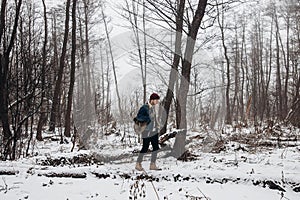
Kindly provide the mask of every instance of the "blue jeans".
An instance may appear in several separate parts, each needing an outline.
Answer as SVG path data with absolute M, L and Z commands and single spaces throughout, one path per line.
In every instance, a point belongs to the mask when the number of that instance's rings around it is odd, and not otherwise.
M 147 138 L 143 138 L 143 143 L 142 148 L 138 156 L 137 161 L 137 162 L 141 163 L 143 159 L 143 157 L 148 151 L 149 146 L 151 142 L 153 149 L 151 157 L 151 162 L 155 162 L 157 158 L 157 151 L 159 150 L 158 139 L 158 134 L 154 134 L 156 135 Z

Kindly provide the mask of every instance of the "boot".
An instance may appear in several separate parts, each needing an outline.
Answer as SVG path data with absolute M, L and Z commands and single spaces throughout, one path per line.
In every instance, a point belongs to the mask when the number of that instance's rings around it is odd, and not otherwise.
M 161 170 L 161 169 L 157 167 L 155 163 L 150 163 L 150 170 Z
M 137 162 L 135 168 L 136 170 L 140 171 L 144 171 L 143 167 L 142 167 L 141 163 Z

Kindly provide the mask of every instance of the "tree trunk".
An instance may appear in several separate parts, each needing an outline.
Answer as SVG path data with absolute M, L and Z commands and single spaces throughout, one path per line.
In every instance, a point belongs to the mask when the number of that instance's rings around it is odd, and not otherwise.
M 268 96 L 269 86 L 271 81 L 272 67 L 272 53 L 273 49 L 272 45 L 273 31 L 273 27 L 274 17 L 272 17 L 270 34 L 270 38 L 269 51 L 269 57 L 267 58 L 268 60 L 266 61 L 268 68 L 268 70 L 266 70 L 266 86 L 265 90 L 266 92 L 266 96 Z M 269 117 L 270 119 L 270 109 L 271 111 L 270 105 L 268 100 L 267 103 L 268 105 L 266 106 L 267 110 L 266 116 L 268 120 Z
M 241 81 L 240 98 L 240 114 L 241 120 L 243 123 L 245 119 L 244 116 L 244 91 L 245 77 L 244 60 L 244 50 L 246 45 L 245 42 L 245 22 L 243 22 L 242 28 L 243 26 L 242 35 L 242 41 L 241 52 L 240 61 L 242 73 L 241 77 Z M 247 56 L 246 54 L 245 56 Z
M 41 89 L 42 87 L 41 103 L 40 116 L 37 127 L 37 131 L 36 138 L 38 141 L 42 141 L 43 140 L 42 133 L 42 129 L 45 124 L 46 124 L 47 118 L 46 110 L 45 97 L 45 79 L 46 73 L 45 73 L 47 54 L 47 50 L 46 52 L 48 34 L 47 19 L 46 7 L 45 0 L 42 0 L 43 4 L 44 12 L 44 22 L 45 24 L 44 29 L 44 33 L 45 39 L 44 37 L 43 52 L 42 70 L 41 79 Z
M 146 96 L 147 92 L 147 83 L 146 85 L 147 81 L 147 44 L 146 35 L 147 37 L 146 32 L 146 19 L 145 14 L 146 16 L 145 4 L 145 0 L 143 0 L 143 17 L 142 15 L 143 21 L 143 31 L 144 47 L 144 72 L 143 89 L 143 99 L 145 103 L 147 98 Z
M 199 28 L 204 15 L 207 3 L 207 0 L 199 0 L 197 9 L 193 18 L 192 24 L 190 25 L 189 30 L 185 51 L 184 58 L 182 66 L 182 75 L 179 90 L 179 94 L 180 94 L 178 99 L 181 112 L 179 128 L 182 129 L 181 133 L 176 135 L 174 146 L 172 151 L 172 155 L 177 158 L 181 156 L 185 151 L 185 144 L 187 128 L 186 107 L 187 100 L 187 96 L 189 89 L 190 78 L 190 74 L 194 48 Z
M 1 60 L 0 67 L 0 110 L 1 116 L 0 114 L 2 124 L 4 140 L 3 144 L 5 144 L 12 135 L 10 128 L 8 114 L 8 92 L 7 83 L 8 67 L 9 63 L 8 65 L 9 60 L 6 52 L 3 56 L 1 53 L 0 58 L 0 62 Z
M 138 18 L 139 14 L 139 8 L 140 2 L 132 1 L 131 2 L 131 7 L 130 4 L 127 0 L 125 0 L 126 5 L 126 9 L 125 9 L 128 14 L 128 19 L 131 25 L 132 30 L 134 35 L 134 41 L 136 45 L 138 54 L 138 60 L 141 72 L 142 83 L 143 91 L 143 102 L 147 101 L 146 93 L 147 95 L 147 87 L 146 83 L 147 71 L 146 67 L 147 63 L 147 44 L 146 35 L 147 37 L 146 31 L 145 0 L 143 0 L 142 5 L 143 3 L 142 18 L 142 28 L 139 28 Z M 141 29 L 143 33 L 143 43 L 141 42 L 142 40 L 140 35 Z M 144 52 L 142 50 L 143 48 Z M 144 48 L 141 47 L 143 46 Z
M 105 118 L 106 118 L 106 124 L 107 126 L 110 120 L 110 112 L 111 104 L 111 100 L 110 95 L 111 97 L 110 78 L 110 66 L 109 64 L 107 65 L 106 78 L 107 86 L 106 91 L 107 91 L 106 95 L 107 93 L 106 100 L 106 108 L 107 110 Z M 109 63 L 109 54 L 107 49 L 106 48 L 107 63 Z
M 85 36 L 85 61 L 86 61 L 84 66 L 82 67 L 86 68 L 86 75 L 85 94 L 85 105 L 86 119 L 88 122 L 92 122 L 93 120 L 93 100 L 92 96 L 91 77 L 91 71 L 90 54 L 89 35 L 89 23 L 88 12 L 89 12 L 88 8 L 91 8 L 91 5 L 89 5 L 90 1 L 85 0 L 83 1 L 84 5 L 84 16 Z
M 49 131 L 53 131 L 55 130 L 56 122 L 58 116 L 58 112 L 60 104 L 61 87 L 62 83 L 62 79 L 64 71 L 65 62 L 65 58 L 66 54 L 68 37 L 69 29 L 69 19 L 70 1 L 72 0 L 67 0 L 66 7 L 66 8 L 65 29 L 63 43 L 62 51 L 60 59 L 59 68 L 57 76 L 52 104 L 52 106 L 50 118 Z
M 180 61 L 181 55 L 182 34 L 183 28 L 183 17 L 185 5 L 185 0 L 178 0 L 177 10 L 176 21 L 176 32 L 175 45 L 175 49 L 172 66 L 169 78 L 167 93 L 165 98 L 163 104 L 166 114 L 166 115 L 163 120 L 164 122 L 160 132 L 161 135 L 165 133 L 166 133 L 167 129 L 168 118 L 169 116 L 170 106 L 174 97 L 174 88 L 178 74 L 178 66 Z
M 281 74 L 280 55 L 279 38 L 279 24 L 277 17 L 278 17 L 276 12 L 275 14 L 275 18 L 276 32 L 276 65 L 277 65 L 276 80 L 277 96 L 276 94 L 277 98 L 278 96 L 277 113 L 280 119 L 282 119 L 283 118 L 282 113 L 283 104 L 282 100 L 282 89 L 281 78 Z
M 66 137 L 70 137 L 71 136 L 70 132 L 71 126 L 71 113 L 73 97 L 73 93 L 75 80 L 76 58 L 75 55 L 76 57 L 76 1 L 78 0 L 73 0 L 72 13 L 72 40 L 71 59 L 71 67 L 70 82 L 68 96 L 67 108 L 65 120 L 65 130 L 64 134 Z
M 284 100 L 283 111 L 283 115 L 284 117 L 287 113 L 288 109 L 288 94 L 290 71 L 290 46 L 289 42 L 290 36 L 289 32 L 290 26 L 290 18 L 288 15 L 287 20 L 287 25 L 286 30 L 287 28 L 286 37 L 286 59 L 285 65 L 286 71 L 286 75 L 284 89 Z
M 230 87 L 231 83 L 230 70 L 230 62 L 227 51 L 227 47 L 225 43 L 225 39 L 224 22 L 224 12 L 222 9 L 221 14 L 219 10 L 219 8 L 217 5 L 217 10 L 218 14 L 217 18 L 221 33 L 222 45 L 224 51 L 224 55 L 226 63 L 226 76 L 227 80 L 226 91 L 226 111 L 225 122 L 226 124 L 230 124 L 232 123 L 230 103 Z M 221 16 L 221 20 L 220 18 L 220 14 L 223 16 Z
M 5 145 L 4 149 L 4 153 L 3 154 L 5 160 L 10 152 L 11 138 L 12 134 L 10 128 L 8 113 L 8 106 L 9 92 L 7 83 L 8 83 L 9 64 L 9 60 L 10 54 L 14 45 L 14 42 L 16 37 L 19 17 L 21 7 L 22 3 L 22 0 L 18 0 L 16 7 L 16 13 L 14 21 L 14 24 L 12 28 L 12 32 L 10 38 L 7 49 L 3 49 L 3 52 L 0 53 L 0 116 L 2 124 L 3 132 L 3 143 L 1 144 Z M 1 5 L 0 28 L 0 45 L 2 45 L 2 38 L 4 41 L 3 35 L 5 28 L 5 21 L 6 7 L 7 1 L 3 0 Z M 3 47 L 4 48 L 5 44 Z
M 108 29 L 107 24 L 104 13 L 103 8 L 102 9 L 102 18 L 104 22 L 106 35 L 108 41 L 110 57 L 111 57 L 112 66 L 114 75 L 115 84 L 117 97 L 118 103 L 118 108 L 119 108 L 121 124 L 125 124 L 122 122 L 124 122 L 122 109 L 121 104 L 121 100 L 118 87 L 118 83 L 117 78 L 115 65 L 113 55 L 110 39 Z

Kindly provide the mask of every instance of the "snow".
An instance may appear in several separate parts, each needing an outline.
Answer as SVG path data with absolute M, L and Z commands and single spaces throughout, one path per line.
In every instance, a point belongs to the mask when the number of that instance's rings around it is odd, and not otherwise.
M 74 152 L 70 152 L 73 144 L 61 144 L 57 141 L 46 140 L 42 142 L 36 141 L 30 157 L 12 161 L 0 161 L 0 173 L 11 171 L 12 175 L 1 175 L 0 182 L 0 200 L 10 200 L 21 199 L 40 200 L 67 199 L 71 200 L 94 199 L 133 199 L 136 194 L 141 199 L 158 199 L 187 199 L 240 200 L 244 199 L 251 200 L 261 199 L 270 200 L 278 199 L 300 200 L 300 193 L 292 190 L 300 186 L 300 146 L 298 140 L 293 147 L 259 148 L 255 151 L 235 150 L 245 145 L 230 140 L 226 145 L 226 150 L 219 153 L 209 153 L 210 144 L 204 145 L 202 140 L 194 140 L 186 147 L 197 156 L 196 160 L 185 162 L 179 161 L 175 158 L 166 156 L 170 150 L 164 147 L 159 154 L 157 164 L 163 171 L 148 171 L 150 155 L 145 156 L 143 164 L 146 172 L 137 172 L 134 168 L 137 154 L 132 152 L 142 147 L 136 143 L 136 138 L 131 134 L 131 139 L 126 137 L 126 144 L 120 142 L 122 136 L 95 136 L 95 147 L 89 150 L 80 150 L 76 147 Z M 128 92 L 142 84 L 136 78 L 140 74 L 129 58 L 130 52 L 135 50 L 130 38 L 131 34 L 123 27 L 124 21 L 118 18 L 113 20 L 112 40 L 115 51 L 115 57 L 121 91 Z M 98 157 L 103 162 L 73 163 L 69 159 L 76 157 Z M 285 191 L 270 189 L 266 181 L 271 181 L 282 187 Z M 114 16 L 118 16 L 113 8 L 118 1 L 111 2 L 107 12 Z M 199 132 L 189 132 L 188 138 L 199 135 Z M 244 129 L 242 134 L 251 134 L 252 129 Z M 224 132 L 234 132 L 233 127 L 227 127 Z M 61 174 L 69 175 L 71 177 L 54 177 Z M 75 175 L 81 175 L 81 178 L 71 178 Z M 207 54 L 198 58 L 209 58 Z M 299 138 L 299 129 L 295 135 Z M 61 163 L 50 164 L 58 160 Z M 59 1 L 48 1 L 53 4 Z M 174 140 L 171 139 L 170 146 Z
M 16 161 L 0 161 L 0 172 L 9 171 L 16 175 L 1 175 L 0 186 L 0 200 L 25 199 L 50 199 L 67 199 L 71 200 L 90 199 L 131 199 L 137 194 L 138 199 L 159 199 L 174 199 L 211 199 L 215 200 L 234 199 L 238 200 L 245 199 L 285 199 L 296 200 L 300 198 L 300 193 L 292 190 L 300 185 L 300 153 L 299 144 L 292 147 L 259 149 L 255 152 L 236 150 L 240 144 L 233 142 L 226 143 L 226 150 L 219 153 L 204 153 L 199 145 L 203 144 L 203 140 L 193 140 L 187 146 L 193 154 L 197 155 L 196 160 L 184 162 L 166 155 L 171 151 L 164 147 L 159 151 L 157 165 L 162 168 L 162 171 L 149 171 L 150 154 L 145 156 L 142 164 L 146 172 L 139 172 L 134 169 L 137 154 L 132 152 L 141 148 L 141 145 L 133 141 L 134 134 L 127 140 L 125 145 L 120 142 L 122 135 L 113 134 L 108 136 L 98 136 L 94 148 L 87 150 L 79 150 L 75 148 L 75 152 L 70 152 L 73 144 L 61 144 L 57 141 L 46 140 L 42 142 L 37 142 L 30 158 L 22 158 Z M 80 157 L 84 158 L 91 157 L 108 158 L 102 162 L 92 161 L 88 163 L 76 163 L 74 157 Z M 285 191 L 270 189 L 267 181 L 271 181 L 282 187 Z M 188 138 L 197 135 L 197 132 L 188 132 Z M 55 177 L 61 174 L 69 175 L 71 177 Z M 81 178 L 71 178 L 75 175 L 81 175 Z M 171 139 L 170 144 L 175 140 Z

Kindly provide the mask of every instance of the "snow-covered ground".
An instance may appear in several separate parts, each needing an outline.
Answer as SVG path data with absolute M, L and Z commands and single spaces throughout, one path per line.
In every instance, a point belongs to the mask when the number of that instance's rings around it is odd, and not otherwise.
M 72 143 L 60 145 L 58 141 L 46 140 L 35 145 L 33 156 L 15 161 L 0 161 L 0 168 L 1 177 L 0 182 L 0 200 L 7 200 L 23 199 L 38 200 L 67 199 L 71 200 L 92 199 L 141 199 L 176 199 L 189 199 L 236 200 L 249 199 L 254 200 L 258 199 L 271 200 L 281 199 L 300 200 L 300 146 L 297 140 L 290 147 L 272 148 L 263 148 L 251 149 L 239 143 L 230 141 L 226 142 L 225 149 L 218 153 L 205 153 L 205 137 L 198 137 L 200 133 L 188 132 L 189 143 L 187 147 L 194 156 L 194 160 L 183 162 L 167 155 L 170 151 L 167 146 L 175 139 L 170 140 L 166 147 L 161 148 L 157 163 L 162 169 L 161 171 L 149 171 L 150 154 L 144 157 L 143 166 L 146 172 L 137 172 L 134 168 L 137 155 L 134 150 L 138 150 L 142 146 L 128 139 L 126 145 L 120 143 L 121 136 L 110 135 L 99 139 L 93 150 L 76 150 L 71 153 Z M 299 139 L 299 130 L 297 134 Z

